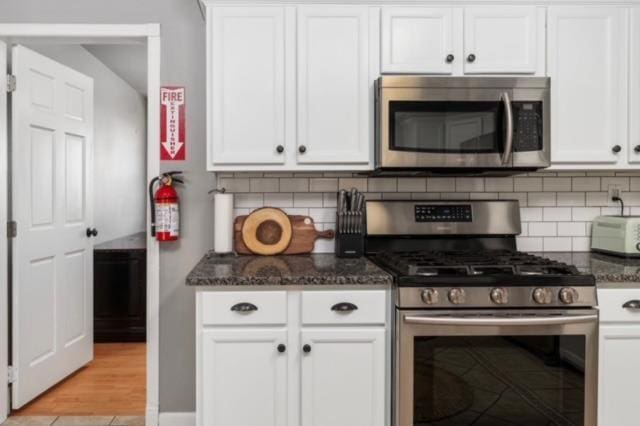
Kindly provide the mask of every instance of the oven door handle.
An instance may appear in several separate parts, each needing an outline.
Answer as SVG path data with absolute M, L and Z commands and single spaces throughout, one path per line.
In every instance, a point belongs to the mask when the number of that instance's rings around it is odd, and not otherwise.
M 506 130 L 506 137 L 504 151 L 501 160 L 503 165 L 507 164 L 512 153 L 513 147 L 513 111 L 511 101 L 508 92 L 504 92 L 501 96 L 501 100 L 503 103 L 505 108 Z
M 544 317 L 532 317 L 524 318 L 520 317 L 512 318 L 505 318 L 495 317 L 491 318 L 481 317 L 431 316 L 404 316 L 404 322 L 408 324 L 437 325 L 474 326 L 530 326 L 561 325 L 592 322 L 597 320 L 597 315 L 564 315 L 566 316 Z

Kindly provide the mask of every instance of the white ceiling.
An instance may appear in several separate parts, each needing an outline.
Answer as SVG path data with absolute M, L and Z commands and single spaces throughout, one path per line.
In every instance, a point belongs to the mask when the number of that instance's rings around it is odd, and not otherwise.
M 82 46 L 98 59 L 140 93 L 146 96 L 147 92 L 147 53 L 146 44 L 138 44 L 116 45 L 101 44 L 99 45 L 84 45 Z

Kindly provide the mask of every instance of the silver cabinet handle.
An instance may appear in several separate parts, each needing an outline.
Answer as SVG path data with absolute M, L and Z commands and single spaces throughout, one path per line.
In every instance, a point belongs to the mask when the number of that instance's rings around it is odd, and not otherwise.
M 547 325 L 560 325 L 580 323 L 592 322 L 597 320 L 597 315 L 574 315 L 576 316 L 564 315 L 566 316 L 544 317 L 535 317 L 525 318 L 521 317 L 511 318 L 491 317 L 493 318 L 479 317 L 471 317 L 437 316 L 404 316 L 404 322 L 408 324 L 437 325 L 476 326 L 524 326 Z
M 630 300 L 623 304 L 623 308 L 628 309 L 636 310 L 640 310 L 640 300 Z
M 502 157 L 502 165 L 507 164 L 511 155 L 513 147 L 513 113 L 511 101 L 508 92 L 504 92 L 501 96 L 501 100 L 503 103 L 505 108 L 506 128 L 506 138 L 504 151 Z

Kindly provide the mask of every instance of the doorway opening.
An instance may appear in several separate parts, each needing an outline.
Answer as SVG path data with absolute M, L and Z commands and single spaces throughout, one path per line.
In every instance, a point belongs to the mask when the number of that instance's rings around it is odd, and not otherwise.
M 117 26 L 141 35 L 126 37 L 105 30 L 107 26 L 93 26 L 106 37 L 73 34 L 53 37 L 5 36 L 0 28 L 0 47 L 6 51 L 9 74 L 15 76 L 15 86 L 8 85 L 8 184 L 6 216 L 16 233 L 6 242 L 10 252 L 6 268 L 10 281 L 4 302 L 0 296 L 0 314 L 6 302 L 9 321 L 6 341 L 0 332 L 0 371 L 7 367 L 11 375 L 9 388 L 0 390 L 0 424 L 77 424 L 134 426 L 140 424 L 157 424 L 157 333 L 157 309 L 154 303 L 157 286 L 157 246 L 147 237 L 148 222 L 146 182 L 160 171 L 156 150 L 147 143 L 157 135 L 151 102 L 156 101 L 158 81 L 159 69 L 151 72 L 152 53 L 159 54 L 159 37 L 151 47 L 142 29 L 158 33 L 158 26 Z M 0 280 L 0 293 L 6 284 Z M 8 393 L 9 407 L 3 400 Z

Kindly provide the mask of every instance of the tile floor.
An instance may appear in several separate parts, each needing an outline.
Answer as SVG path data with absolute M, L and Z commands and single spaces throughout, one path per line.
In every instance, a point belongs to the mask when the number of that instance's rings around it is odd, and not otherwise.
M 143 416 L 50 416 L 14 416 L 6 420 L 1 426 L 144 426 L 145 420 Z

